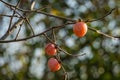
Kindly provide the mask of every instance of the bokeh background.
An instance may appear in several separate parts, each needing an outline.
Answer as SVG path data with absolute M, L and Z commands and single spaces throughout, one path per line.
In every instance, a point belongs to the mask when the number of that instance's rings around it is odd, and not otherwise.
M 72 57 L 63 53 L 58 53 L 61 55 L 61 59 L 65 68 L 69 75 L 69 80 L 119 80 L 120 78 L 120 39 L 111 39 L 100 35 L 95 32 L 88 30 L 88 31 L 85 37 L 81 38 L 76 37 L 73 33 L 72 29 L 73 25 L 69 25 L 64 28 L 60 29 L 56 29 L 55 32 L 57 40 L 57 44 L 58 44 L 64 49 L 68 52 L 72 54 L 76 54 L 87 53 L 84 56 Z M 50 58 L 45 53 L 44 49 L 45 45 L 48 41 L 44 36 L 40 36 L 26 41 L 10 43 L 0 43 L 0 80 L 64 80 L 64 73 L 62 69 L 59 71 L 54 73 L 50 72 L 47 66 L 47 60 Z M 69 18 L 77 20 L 78 18 L 85 20 L 92 19 L 96 19 L 103 16 L 109 11 L 114 8 L 116 8 L 111 14 L 106 17 L 101 21 L 96 21 L 88 23 L 88 26 L 99 30 L 107 34 L 114 36 L 120 36 L 120 0 L 35 0 L 36 2 L 34 9 L 43 8 L 46 6 L 49 6 L 42 11 L 56 15 Z M 62 20 L 55 18 L 50 17 L 42 14 L 34 13 L 29 18 L 31 24 L 36 34 L 41 32 L 45 30 L 50 27 L 60 25 L 67 21 L 63 20 Z M 9 17 L 1 16 L 0 17 L 0 38 L 6 32 L 9 25 L 10 19 Z M 23 38 L 28 36 L 32 34 L 26 23 L 24 23 L 21 30 L 19 35 L 18 38 Z M 14 12 L 8 8 L 5 4 L 0 1 L 0 14 L 6 14 L 10 15 Z M 30 6 L 33 0 L 21 0 L 21 4 L 20 4 L 19 8 L 26 9 L 30 9 Z M 13 32 L 6 40 L 10 40 L 13 39 L 18 31 L 17 27 Z M 11 4 L 16 5 L 18 1 L 19 0 L 3 0 Z M 14 18 L 12 24 L 18 20 L 17 18 Z M 51 32 L 50 32 L 46 34 L 50 37 L 51 37 Z

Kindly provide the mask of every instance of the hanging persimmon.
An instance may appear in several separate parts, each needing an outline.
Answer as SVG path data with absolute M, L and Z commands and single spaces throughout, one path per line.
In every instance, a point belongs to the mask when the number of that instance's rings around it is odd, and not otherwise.
M 57 50 L 54 44 L 50 43 L 49 43 L 45 46 L 45 50 L 46 54 L 50 56 L 54 56 L 57 52 Z
M 73 27 L 73 31 L 76 36 L 81 37 L 85 36 L 85 35 L 87 32 L 87 24 L 85 22 L 81 21 L 82 22 L 76 22 Z
M 59 70 L 61 67 L 61 65 L 58 61 L 58 60 L 54 58 L 50 58 L 48 61 L 48 66 L 50 70 L 50 71 L 54 72 Z

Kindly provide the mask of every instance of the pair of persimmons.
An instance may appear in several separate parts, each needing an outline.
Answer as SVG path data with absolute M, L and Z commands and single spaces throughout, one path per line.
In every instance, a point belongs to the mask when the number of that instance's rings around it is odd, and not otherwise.
M 87 26 L 85 22 L 81 21 L 82 22 L 77 22 L 74 24 L 73 31 L 76 36 L 81 37 L 82 37 L 86 34 L 87 30 Z M 61 65 L 57 59 L 52 57 L 52 59 L 51 57 L 48 61 L 48 66 L 50 70 L 50 71 L 54 72 L 59 70 L 61 67 Z M 45 51 L 47 55 L 52 56 L 56 55 L 57 51 L 57 50 L 56 46 L 52 43 L 48 43 L 45 48 Z

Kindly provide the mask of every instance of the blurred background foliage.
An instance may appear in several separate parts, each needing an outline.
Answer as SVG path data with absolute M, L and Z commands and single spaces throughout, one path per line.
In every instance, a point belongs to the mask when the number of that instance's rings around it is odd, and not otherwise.
M 72 29 L 73 25 L 68 25 L 64 28 L 60 29 L 56 29 L 55 32 L 57 40 L 57 44 L 58 44 L 64 49 L 70 53 L 73 54 L 77 54 L 86 53 L 86 55 L 77 57 L 72 57 L 61 52 L 60 54 L 65 68 L 69 75 L 69 80 L 119 80 L 120 78 L 120 40 L 118 39 L 113 39 L 107 38 L 96 33 L 92 31 L 88 30 L 87 34 L 85 37 L 81 38 L 76 37 L 73 33 Z M 45 54 L 44 48 L 46 43 L 48 43 L 48 41 L 45 37 L 41 36 L 26 41 L 11 43 L 0 43 L 0 80 L 64 80 L 64 73 L 62 69 L 59 71 L 54 73 L 50 72 L 47 66 L 47 61 L 49 57 Z M 88 23 L 88 27 L 92 27 L 97 29 L 107 34 L 109 34 L 115 36 L 120 36 L 120 0 L 35 0 L 36 2 L 34 9 L 42 8 L 46 8 L 42 10 L 44 11 L 58 16 L 61 16 L 73 19 L 80 19 L 78 18 L 85 20 L 92 19 L 96 19 L 103 16 L 109 11 L 113 8 L 116 8 L 111 14 L 106 17 L 101 21 L 96 21 Z M 29 19 L 32 26 L 36 34 L 41 32 L 50 27 L 60 25 L 67 21 L 63 20 L 62 20 L 44 15 L 42 14 L 34 13 L 30 15 Z M 10 18 L 6 17 L 0 16 L 0 37 L 6 32 L 9 24 Z M 18 38 L 21 38 L 26 37 L 32 34 L 29 28 L 27 28 L 27 24 L 22 25 L 22 29 Z M 10 9 L 1 2 L 0 3 L 0 13 L 3 14 L 9 14 L 9 15 L 13 13 Z M 30 9 L 30 6 L 33 0 L 22 0 L 20 5 L 19 7 L 23 9 Z M 18 29 L 17 29 L 6 39 L 13 39 L 16 35 Z M 3 0 L 14 5 L 16 4 L 18 0 Z M 19 19 L 15 18 L 14 17 L 13 22 L 13 23 L 17 21 Z M 50 38 L 51 36 L 51 32 L 47 33 L 48 34 Z

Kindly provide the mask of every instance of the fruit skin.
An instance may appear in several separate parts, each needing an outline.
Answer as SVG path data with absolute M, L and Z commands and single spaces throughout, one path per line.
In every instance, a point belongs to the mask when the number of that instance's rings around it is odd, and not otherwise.
M 54 44 L 50 43 L 48 43 L 45 47 L 45 52 L 50 56 L 54 56 L 57 52 L 57 50 Z
M 56 60 L 58 59 L 52 58 L 51 57 L 48 61 L 48 66 L 50 70 L 50 71 L 54 72 L 60 70 L 61 67 L 60 63 Z
M 74 32 L 76 36 L 81 37 L 85 36 L 85 35 L 87 32 L 87 26 L 85 22 L 81 21 L 82 22 L 78 22 L 74 24 L 73 31 Z

